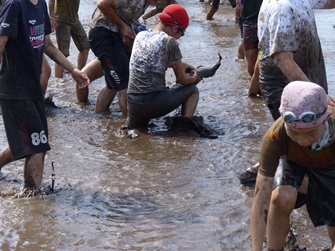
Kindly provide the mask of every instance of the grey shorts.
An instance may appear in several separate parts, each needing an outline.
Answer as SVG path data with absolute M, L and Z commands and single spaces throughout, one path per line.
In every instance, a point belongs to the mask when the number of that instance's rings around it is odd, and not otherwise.
M 166 115 L 171 112 L 177 108 L 187 100 L 193 93 L 197 93 L 199 91 L 195 85 L 183 85 L 177 84 L 163 91 L 155 92 L 144 94 L 128 94 L 128 112 L 127 125 L 128 129 L 138 128 L 142 127 L 146 127 L 151 119 L 160 117 Z
M 78 50 L 81 52 L 90 48 L 90 46 L 86 32 L 83 27 L 80 21 L 76 19 L 76 22 L 72 23 L 57 21 L 56 37 L 58 46 L 58 49 L 62 52 L 64 56 L 68 57 L 70 55 L 69 52 L 71 38 L 72 38 Z
M 50 150 L 50 146 L 48 140 L 48 132 L 47 121 L 45 112 L 44 101 L 11 100 L 0 99 L 0 102 L 5 129 L 9 146 L 14 160 L 20 159 L 28 155 L 45 152 Z
M 326 168 L 310 168 L 302 167 L 292 162 L 282 159 L 280 162 L 274 178 L 274 184 L 273 189 L 282 185 L 289 185 L 299 189 L 305 176 L 308 176 L 309 180 L 306 207 L 309 215 L 315 227 L 322 225 L 335 226 L 335 164 Z

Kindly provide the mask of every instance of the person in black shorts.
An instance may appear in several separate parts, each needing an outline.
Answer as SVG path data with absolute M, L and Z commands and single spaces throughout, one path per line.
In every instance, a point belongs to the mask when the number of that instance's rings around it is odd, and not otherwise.
M 127 91 L 129 75 L 129 60 L 135 33 L 132 29 L 131 25 L 142 16 L 149 5 L 155 6 L 164 0 L 125 0 L 121 1 L 115 0 L 100 0 L 97 9 L 94 11 L 92 19 L 92 27 L 89 32 L 89 41 L 91 48 L 97 59 L 94 59 L 85 66 L 82 71 L 86 73 L 92 81 L 104 75 L 106 84 L 102 89 L 98 95 L 96 103 L 95 112 L 99 113 L 108 111 L 114 98 L 118 93 L 118 104 L 125 119 L 127 116 Z M 77 97 L 80 102 L 86 103 L 88 99 L 88 88 L 77 91 Z
M 40 189 L 42 180 L 44 165 L 44 160 L 46 153 L 50 148 L 48 137 L 48 129 L 43 99 L 44 99 L 40 83 L 41 71 L 44 53 L 71 73 L 72 77 L 82 87 L 89 85 L 89 80 L 86 75 L 74 67 L 52 43 L 50 38 L 51 28 L 49 17 L 45 0 L 15 1 L 5 0 L 0 9 L 0 55 L 2 61 L 0 68 L 0 102 L 5 129 L 9 146 L 0 152 L 0 168 L 14 160 L 25 158 L 24 173 L 24 187 L 27 189 Z

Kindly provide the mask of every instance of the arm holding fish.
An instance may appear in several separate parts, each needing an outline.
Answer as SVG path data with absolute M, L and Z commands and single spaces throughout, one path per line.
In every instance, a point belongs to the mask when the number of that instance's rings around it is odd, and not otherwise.
M 50 39 L 50 35 L 45 35 L 44 53 L 48 56 L 55 62 L 61 66 L 69 72 L 74 80 L 79 84 L 79 88 L 84 88 L 88 86 L 90 82 L 90 81 L 87 75 L 83 72 L 82 72 L 78 69 L 60 52 L 52 43 Z
M 198 76 L 196 68 L 190 65 L 185 63 L 180 60 L 170 61 L 170 67 L 172 67 L 176 77 L 176 82 L 183 85 L 196 84 L 200 82 L 202 77 Z

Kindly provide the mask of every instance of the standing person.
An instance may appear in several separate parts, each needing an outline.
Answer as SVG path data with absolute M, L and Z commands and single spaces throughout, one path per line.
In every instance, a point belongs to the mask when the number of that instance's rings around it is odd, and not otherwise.
M 220 0 L 213 0 L 208 2 L 211 4 L 211 7 L 209 11 L 206 16 L 206 20 L 214 20 L 213 15 L 214 17 L 214 15 L 217 11 L 219 8 Z M 237 7 L 236 6 L 236 0 L 229 0 L 229 1 L 233 8 Z
M 176 0 L 165 0 L 161 3 L 157 4 L 158 5 L 154 8 L 150 10 L 141 16 L 142 20 L 145 21 L 150 18 L 156 15 L 157 14 L 162 12 L 165 7 L 171 4 L 175 4 L 176 2 Z
M 284 88 L 281 98 L 281 104 L 279 110 L 281 117 L 274 122 L 263 138 L 260 155 L 260 163 L 252 206 L 250 223 L 251 229 L 252 251 L 262 251 L 265 232 L 267 236 L 268 250 L 284 250 L 286 239 L 290 226 L 290 214 L 294 208 L 298 197 L 298 191 L 301 186 L 305 176 L 308 176 L 307 202 L 306 207 L 310 218 L 315 226 L 326 225 L 331 242 L 331 250 L 335 251 L 335 146 L 335 108 L 327 106 L 327 96 L 325 90 L 318 85 L 310 82 L 296 81 L 290 83 Z
M 0 57 L 2 61 L 0 68 L 0 102 L 3 120 L 9 145 L 0 154 L 0 168 L 14 160 L 25 158 L 24 173 L 24 187 L 28 189 L 40 189 L 44 166 L 44 160 L 46 153 L 50 148 L 48 137 L 48 130 L 45 112 L 43 96 L 40 84 L 41 71 L 43 58 L 43 52 L 53 60 L 69 71 L 76 82 L 80 83 L 81 87 L 87 86 L 89 82 L 88 77 L 83 73 L 74 67 L 52 43 L 50 39 L 51 27 L 46 4 L 44 0 L 5 0 L 0 9 L 0 23 L 5 24 L 0 26 Z
M 328 90 L 324 60 L 320 42 L 318 35 L 313 11 L 308 1 L 294 0 L 264 0 L 259 14 L 258 25 L 258 31 L 260 55 L 260 86 L 268 107 L 274 120 L 281 116 L 278 110 L 280 104 L 280 100 L 283 89 L 290 81 L 298 80 L 309 81 L 316 83 L 323 87 L 327 94 Z
M 263 96 L 274 120 L 280 117 L 278 109 L 280 105 L 280 100 L 283 89 L 289 82 L 297 80 L 310 81 L 318 84 L 324 88 L 327 94 L 328 88 L 324 59 L 313 12 L 312 7 L 309 1 L 293 0 L 263 0 L 258 17 L 259 59 L 259 76 L 260 88 Z M 248 181 L 253 184 L 256 178 L 257 172 L 257 166 L 250 168 L 241 174 L 240 179 L 242 185 Z
M 181 6 L 177 4 L 172 4 L 167 6 L 159 16 L 160 21 L 154 30 L 143 31 L 138 34 L 135 39 L 130 61 L 130 73 L 128 93 L 128 112 L 127 125 L 128 129 L 146 127 L 151 119 L 165 115 L 182 105 L 182 116 L 188 117 L 192 117 L 196 109 L 199 97 L 199 93 L 196 85 L 201 79 L 197 74 L 196 69 L 192 66 L 181 61 L 182 56 L 178 44 L 176 40 L 183 36 L 189 23 L 189 18 L 185 9 Z M 177 84 L 169 88 L 166 87 L 165 75 L 168 67 L 172 68 L 176 77 Z
M 98 113 L 108 111 L 111 104 L 116 94 L 119 94 L 118 99 L 120 108 L 122 113 L 125 118 L 127 117 L 127 91 L 129 76 L 129 60 L 132 46 L 135 34 L 130 26 L 144 13 L 149 4 L 155 6 L 162 0 L 100 0 L 97 8 L 94 12 L 92 22 L 93 26 L 89 32 L 89 41 L 93 52 L 97 58 L 90 62 L 83 70 L 89 77 L 91 82 L 95 79 L 102 76 L 102 67 L 106 82 L 106 86 L 100 91 L 97 98 L 95 111 Z M 77 97 L 79 101 L 87 103 L 88 97 L 88 88 L 81 90 L 77 89 Z
M 243 6 L 241 0 L 237 0 L 237 5 L 240 10 L 242 9 L 241 13 L 243 32 L 243 45 L 244 49 L 245 57 L 247 61 L 248 72 L 251 77 L 251 81 L 250 86 L 248 92 L 249 97 L 256 97 L 260 94 L 259 79 L 259 66 L 257 61 L 258 55 L 258 43 L 259 43 L 257 35 L 257 23 L 259 11 L 263 0 L 244 0 Z
M 56 31 L 56 37 L 58 48 L 63 54 L 66 58 L 70 55 L 69 51 L 71 38 L 71 36 L 79 52 L 77 59 L 77 67 L 80 71 L 86 64 L 90 47 L 86 32 L 79 19 L 78 12 L 79 8 L 80 0 L 48 0 L 49 6 L 50 19 L 53 30 Z M 55 78 L 62 78 L 64 69 L 59 65 L 55 63 Z
M 212 4 L 211 2 L 211 7 L 209 11 L 206 16 L 206 20 L 214 20 L 213 15 L 214 17 L 214 15 L 217 11 L 219 8 L 220 0 L 213 0 Z

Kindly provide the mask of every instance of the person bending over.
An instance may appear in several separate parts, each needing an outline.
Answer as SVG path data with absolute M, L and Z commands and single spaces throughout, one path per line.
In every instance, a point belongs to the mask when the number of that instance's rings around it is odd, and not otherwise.
M 159 16 L 160 22 L 153 30 L 143 31 L 136 36 L 130 60 L 130 74 L 128 92 L 128 112 L 127 123 L 128 129 L 146 127 L 151 119 L 163 116 L 167 114 L 182 105 L 182 116 L 188 117 L 192 117 L 196 109 L 199 97 L 199 93 L 196 84 L 201 80 L 194 67 L 181 61 L 182 57 L 177 41 L 184 34 L 189 22 L 189 18 L 185 9 L 181 6 L 177 4 L 172 4 L 167 6 Z M 166 87 L 165 75 L 168 67 L 172 67 L 178 83 L 169 88 Z

